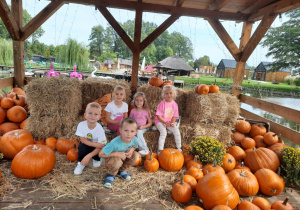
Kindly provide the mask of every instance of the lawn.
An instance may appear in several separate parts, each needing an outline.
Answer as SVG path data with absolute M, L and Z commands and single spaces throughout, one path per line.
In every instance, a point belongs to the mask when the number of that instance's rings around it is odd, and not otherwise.
M 300 87 L 298 86 L 293 86 L 289 85 L 286 83 L 273 84 L 270 82 L 259 81 L 253 80 L 247 79 L 249 80 L 243 80 L 242 85 L 242 87 L 254 89 L 260 89 L 276 91 L 287 92 L 300 93 Z M 221 86 L 232 86 L 233 82 L 233 79 L 229 78 L 218 78 L 211 76 L 200 76 L 200 81 L 199 80 L 199 78 L 179 77 L 174 78 L 177 80 L 184 80 L 185 84 L 200 84 L 198 83 L 205 84 L 209 85 L 214 84 L 214 83 L 216 79 L 216 85 Z

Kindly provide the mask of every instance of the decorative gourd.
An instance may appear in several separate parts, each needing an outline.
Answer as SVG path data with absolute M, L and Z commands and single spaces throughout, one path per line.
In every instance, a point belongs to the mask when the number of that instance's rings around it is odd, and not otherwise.
M 2 132 L 4 134 L 10 131 L 16 130 L 20 128 L 19 127 L 16 123 L 10 122 L 5 122 L 1 124 L 0 125 L 0 132 Z
M 6 133 L 2 136 L 1 141 L 1 149 L 3 153 L 4 157 L 5 157 L 8 159 L 12 159 L 25 147 L 31 144 L 34 144 L 34 140 L 31 134 L 27 131 L 22 129 L 17 129 L 19 130 L 14 130 Z
M 197 160 L 197 156 L 195 156 L 193 160 L 189 160 L 186 164 L 186 168 L 188 169 L 192 167 L 193 166 L 197 168 L 202 168 L 202 166 L 203 166 L 201 162 Z
M 209 93 L 209 87 L 208 86 L 204 84 L 199 84 L 201 85 L 197 85 L 195 89 L 195 92 L 201 94 L 201 95 L 205 95 Z
M 249 122 L 244 119 L 242 120 L 237 120 L 235 127 L 236 130 L 240 132 L 246 134 L 244 133 L 249 133 L 251 129 L 251 126 Z
M 190 175 L 194 177 L 197 181 L 203 177 L 204 175 L 201 169 L 199 168 L 193 167 L 192 165 L 192 167 L 188 169 L 187 174 L 188 175 Z
M 161 78 L 157 77 L 151 77 L 149 80 L 149 84 L 153 86 L 161 87 L 163 84 L 163 80 Z
M 0 106 L 0 123 L 1 125 L 4 121 L 5 123 L 6 114 L 5 110 Z
M 216 162 L 215 160 L 214 164 L 208 164 L 204 166 L 203 167 L 203 174 L 206 175 L 207 173 L 216 172 L 220 173 L 225 174 L 225 172 L 223 168 L 221 166 L 217 165 L 216 166 Z
M 77 140 L 73 140 L 62 138 L 61 138 L 57 140 L 56 145 L 56 149 L 59 153 L 63 154 L 67 154 L 68 151 L 73 148 L 73 144 L 76 143 L 78 144 Z
M 244 159 L 246 155 L 245 151 L 240 147 L 238 146 L 232 146 L 228 149 L 227 153 L 231 154 L 235 159 L 237 161 L 244 160 Z
M 255 143 L 254 139 L 253 139 L 249 137 L 245 137 L 241 142 L 242 147 L 246 150 L 249 149 L 251 149 L 255 147 Z
M 246 151 L 245 163 L 251 170 L 254 173 L 258 170 L 262 168 L 266 168 L 276 172 L 280 164 L 280 162 L 278 156 L 271 150 L 267 148 L 263 148 L 262 147 L 255 149 L 255 148 L 252 150 Z
M 197 181 L 193 176 L 189 175 L 184 175 L 184 182 L 189 184 L 191 187 L 193 192 L 194 191 L 196 190 L 197 182 Z
M 264 142 L 270 146 L 274 144 L 278 143 L 278 138 L 277 134 L 276 134 L 272 132 L 267 132 L 264 136 Z
M 288 202 L 288 198 L 287 198 L 283 201 L 279 200 L 272 203 L 271 208 L 277 210 L 294 210 L 294 209 Z
M 283 148 L 287 147 L 287 145 L 281 143 L 277 143 L 272 145 L 268 148 L 271 150 L 276 153 L 276 154 L 281 162 L 282 159 L 282 152 L 281 152 Z
M 236 144 L 240 144 L 243 139 L 245 138 L 245 135 L 243 133 L 236 131 L 234 131 L 232 135 L 232 139 Z
M 189 161 L 194 159 L 194 156 L 191 155 L 187 153 L 183 153 L 184 159 L 184 164 L 185 164 Z
M 27 113 L 25 109 L 21 106 L 17 106 L 19 105 L 15 106 L 14 106 L 9 109 L 8 108 L 7 114 L 7 118 L 12 122 L 18 123 L 24 121 L 27 117 Z
M 198 206 L 192 205 L 185 207 L 184 210 L 202 210 L 204 209 Z
M 74 142 L 74 147 L 67 152 L 67 159 L 72 162 L 77 161 L 78 159 L 78 149 L 76 144 Z
M 21 95 L 20 96 L 17 94 L 15 94 L 15 97 L 13 99 L 15 105 L 18 105 L 24 107 L 26 105 L 25 100 L 25 96 Z
M 255 144 L 256 148 L 262 147 L 266 147 L 267 145 L 264 141 L 263 139 L 264 137 L 260 135 L 258 135 L 254 137 L 253 138 L 256 144 L 256 146 Z
M 216 84 L 216 78 L 214 84 L 209 86 L 209 93 L 218 93 L 219 92 L 219 88 Z
M 156 159 L 158 159 L 158 155 L 155 153 L 151 152 L 149 153 L 145 156 L 145 160 L 151 159 L 150 158 L 151 153 L 152 155 L 152 157 Z
M 139 158 L 135 164 L 133 165 L 135 166 L 139 166 L 141 164 L 142 160 L 141 156 L 139 156 Z
M 231 154 L 227 153 L 226 153 L 223 160 L 223 164 L 222 167 L 226 173 L 234 169 L 236 165 L 236 161 L 234 157 Z
M 259 185 L 259 189 L 262 194 L 269 196 L 273 196 L 278 195 L 283 191 L 285 184 L 282 178 L 276 174 L 276 173 L 269 169 L 265 168 L 261 169 L 259 169 L 259 170 L 254 173 L 256 174 L 254 174 L 258 181 Z
M 241 202 L 238 206 L 237 210 L 247 210 L 245 209 L 250 210 L 259 210 L 261 209 L 254 204 L 248 201 L 245 201 L 245 200 Z
M 156 172 L 159 168 L 159 163 L 157 159 L 156 158 L 152 158 L 152 154 L 150 154 L 150 159 L 146 159 L 144 162 L 144 167 L 146 171 L 152 172 Z
M 42 177 L 50 172 L 53 168 L 55 164 L 56 158 L 54 153 L 51 149 L 44 145 L 28 145 L 14 157 L 11 166 L 12 173 L 16 176 L 20 178 L 31 179 L 38 178 Z
M 205 209 L 211 209 L 215 206 L 220 205 L 226 205 L 226 204 L 232 209 L 233 209 L 238 205 L 239 201 L 239 197 L 238 193 L 235 189 L 230 182 L 229 178 L 224 174 L 217 172 L 211 172 L 213 173 L 209 173 L 199 180 L 196 189 L 197 196 L 203 201 L 203 205 Z
M 184 163 L 184 157 L 182 153 L 175 149 L 173 149 L 167 148 L 160 152 L 160 153 L 158 156 L 160 167 L 168 171 L 177 171 L 181 169 Z
M 271 206 L 268 200 L 264 198 L 260 197 L 255 197 L 252 201 L 252 203 L 259 207 L 261 210 L 270 210 L 271 208 Z
M 235 169 L 231 171 L 227 174 L 227 175 L 230 181 L 233 186 L 241 196 L 253 196 L 257 194 L 259 189 L 259 187 L 258 182 L 256 178 L 250 171 L 239 169 Z
M 264 125 L 260 124 L 255 124 L 251 126 L 250 137 L 252 137 L 252 138 L 258 135 L 264 136 L 266 134 L 267 130 Z
M 48 137 L 45 141 L 46 147 L 47 145 L 50 149 L 55 150 L 56 146 L 56 140 L 58 140 L 54 137 Z
M 172 190 L 172 197 L 176 202 L 181 203 L 185 203 L 189 202 L 192 196 L 192 190 L 191 186 L 187 183 L 184 182 L 184 176 L 182 172 L 182 174 L 181 181 L 178 182 L 173 185 Z

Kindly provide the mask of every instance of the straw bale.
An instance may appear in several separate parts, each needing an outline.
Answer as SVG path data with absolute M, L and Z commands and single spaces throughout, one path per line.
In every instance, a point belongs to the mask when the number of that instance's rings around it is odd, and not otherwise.
M 59 77 L 46 77 L 34 80 L 33 80 L 25 87 L 26 97 L 26 101 L 28 104 L 30 111 L 30 115 L 26 129 L 37 139 L 44 139 L 50 136 L 71 138 L 74 134 L 79 120 L 79 115 L 82 106 L 81 83 L 78 79 L 74 79 L 61 76 Z
M 156 116 L 155 115 L 157 108 L 158 104 L 162 101 L 161 92 L 162 94 L 162 88 L 154 86 L 152 86 L 148 84 L 145 84 L 141 86 L 136 90 L 139 92 L 143 92 L 145 95 L 148 102 L 149 108 L 152 116 Z
M 229 127 L 233 127 L 236 123 L 237 120 L 239 116 L 241 103 L 240 102 L 237 97 L 232 95 L 228 93 L 224 93 L 228 105 L 227 112 L 227 117 L 225 119 L 224 124 L 228 125 Z
M 127 81 L 123 80 L 113 79 L 104 79 L 94 78 L 90 77 L 82 81 L 82 100 L 83 104 L 85 104 L 89 102 L 99 98 L 105 95 L 105 94 L 112 93 L 115 87 L 115 86 L 119 85 L 124 87 L 125 88 L 126 96 L 126 103 L 130 103 L 131 97 L 131 90 L 130 85 Z
M 185 116 L 186 114 L 186 101 L 187 97 L 186 99 L 187 93 L 190 91 L 188 90 L 183 89 L 179 88 L 176 88 L 177 93 L 177 97 L 176 97 L 175 101 L 178 105 L 179 113 L 180 116 Z

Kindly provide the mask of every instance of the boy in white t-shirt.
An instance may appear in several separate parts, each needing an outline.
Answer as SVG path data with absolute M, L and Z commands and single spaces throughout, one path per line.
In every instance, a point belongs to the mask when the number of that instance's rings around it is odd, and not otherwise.
M 90 159 L 93 159 L 93 167 L 100 167 L 101 163 L 100 159 L 98 155 L 102 148 L 106 145 L 107 141 L 106 138 L 105 133 L 101 125 L 97 122 L 101 117 L 101 107 L 97 102 L 92 102 L 87 105 L 84 116 L 86 120 L 79 123 L 76 131 L 76 135 L 80 137 L 80 143 L 78 147 L 78 162 L 77 166 L 74 171 L 74 175 L 80 175 L 85 167 L 89 163 Z

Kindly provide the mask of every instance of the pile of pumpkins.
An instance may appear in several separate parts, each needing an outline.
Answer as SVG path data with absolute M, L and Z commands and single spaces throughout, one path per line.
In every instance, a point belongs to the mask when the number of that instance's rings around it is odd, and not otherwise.
M 167 85 L 173 85 L 173 82 L 170 80 L 163 81 L 160 77 L 151 77 L 148 82 L 151 86 L 162 87 L 166 86 Z
M 202 95 L 205 95 L 209 93 L 217 93 L 219 92 L 219 88 L 216 84 L 216 79 L 213 85 L 209 85 L 209 86 L 204 84 L 200 84 L 196 86 L 194 91 L 196 91 L 194 92 Z

